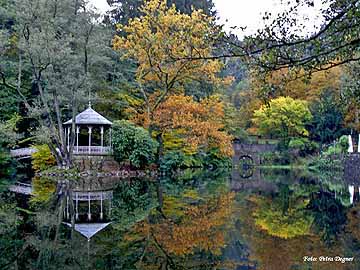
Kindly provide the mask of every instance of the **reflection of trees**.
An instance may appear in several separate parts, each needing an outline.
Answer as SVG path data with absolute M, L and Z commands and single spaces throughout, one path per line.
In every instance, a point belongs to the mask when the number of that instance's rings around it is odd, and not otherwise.
M 360 214 L 360 205 L 357 205 L 357 206 L 348 211 L 347 215 L 348 219 L 345 232 L 346 232 L 346 239 L 345 239 L 348 246 L 349 254 L 355 258 L 359 258 L 360 254 L 360 226 L 359 222 Z M 357 260 L 355 261 L 357 268 L 355 269 L 360 269 L 360 262 Z
M 33 195 L 35 195 L 31 197 L 31 202 L 34 203 L 44 203 L 49 202 L 52 198 L 56 189 L 56 181 L 53 181 L 55 180 L 44 177 L 35 177 L 32 179 Z
M 207 267 L 213 267 L 219 263 L 219 257 L 221 254 L 221 250 L 225 245 L 225 228 L 229 222 L 234 197 L 234 193 L 224 193 L 216 197 L 208 198 L 201 198 L 197 193 L 192 190 L 187 190 L 180 199 L 172 196 L 164 196 L 163 205 L 161 212 L 157 211 L 153 213 L 147 219 L 136 226 L 133 233 L 127 235 L 127 240 L 133 242 L 144 242 L 141 255 L 137 263 L 138 269 L 207 269 Z
M 342 232 L 346 219 L 345 207 L 341 203 L 339 200 L 335 199 L 334 195 L 331 193 L 323 191 L 324 192 L 314 193 L 312 194 L 308 209 L 310 209 L 313 214 L 314 218 L 314 222 L 317 232 L 321 233 L 322 237 L 325 242 L 330 243 L 335 239 L 338 234 Z
M 131 181 L 122 181 L 117 184 L 114 190 L 114 197 L 112 203 L 113 204 L 112 211 L 112 218 L 114 226 L 122 230 L 131 226 L 136 222 L 144 219 L 148 215 L 150 210 L 156 207 L 157 203 L 156 194 L 156 187 L 155 183 L 139 179 L 131 179 Z
M 17 258 L 21 255 L 24 243 L 21 236 L 20 226 L 21 222 L 21 218 L 18 214 L 16 207 L 16 203 L 13 197 L 6 193 L 2 193 L 0 196 L 0 255 L 0 269 L 11 269 L 11 266 L 17 267 Z
M 244 237 L 244 241 L 249 246 L 250 252 L 250 260 L 256 261 L 259 269 L 273 270 L 292 269 L 322 269 L 326 270 L 331 269 L 351 269 L 347 264 L 321 263 L 307 264 L 303 262 L 303 256 L 307 255 L 311 255 L 315 257 L 324 256 L 336 256 L 340 254 L 345 254 L 342 246 L 338 245 L 333 246 L 329 249 L 321 240 L 319 236 L 315 234 L 311 235 L 299 235 L 295 237 L 284 239 L 270 234 L 266 231 L 257 229 L 254 226 L 256 218 L 251 214 L 259 207 L 253 200 L 245 200 L 245 202 L 241 202 L 238 209 L 237 216 L 245 218 L 240 218 L 241 226 L 239 226 L 240 233 Z
M 254 214 L 255 220 L 255 224 L 271 235 L 286 239 L 309 234 L 313 219 L 311 215 L 306 209 L 308 202 L 307 197 L 299 196 L 294 192 L 291 192 L 288 185 L 281 185 L 279 189 L 279 193 L 276 198 L 271 199 L 264 197 L 253 197 L 252 200 L 257 206 Z

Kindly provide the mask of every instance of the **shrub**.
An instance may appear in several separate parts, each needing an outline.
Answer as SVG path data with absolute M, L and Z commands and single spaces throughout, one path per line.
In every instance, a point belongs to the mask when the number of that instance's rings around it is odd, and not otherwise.
M 342 153 L 346 153 L 348 151 L 349 145 L 349 141 L 348 136 L 344 135 L 340 137 L 339 140 L 338 144 L 340 148 Z
M 169 151 L 161 158 L 160 163 L 160 169 L 167 172 L 176 170 L 177 169 L 182 167 L 186 167 L 184 163 L 185 159 L 185 154 L 180 151 Z
M 48 146 L 49 145 L 43 144 L 45 145 L 38 145 L 33 147 L 38 151 L 32 154 L 32 167 L 35 172 L 38 172 L 46 170 L 50 168 L 55 165 L 56 165 L 56 161 Z
M 295 139 L 291 139 L 291 141 L 289 143 L 289 148 L 292 149 L 304 150 L 305 148 L 305 146 L 308 141 L 307 139 L 299 138 L 293 138 Z
M 150 137 L 148 132 L 144 129 L 136 126 L 132 123 L 128 121 L 123 120 L 119 121 L 114 121 L 112 137 L 114 157 L 118 162 L 129 160 L 132 166 L 139 168 L 152 163 L 155 159 L 158 144 L 155 140 Z
M 288 152 L 290 151 L 277 151 L 273 152 L 265 152 L 261 154 L 260 153 L 261 160 L 261 164 L 264 165 L 287 165 L 291 164 L 294 160 L 292 159 L 296 158 Z
M 290 140 L 289 145 L 289 149 L 295 150 L 299 151 L 300 156 L 304 156 L 309 154 L 313 154 L 318 150 L 319 146 L 316 142 L 310 141 L 309 139 L 305 138 L 294 138 Z

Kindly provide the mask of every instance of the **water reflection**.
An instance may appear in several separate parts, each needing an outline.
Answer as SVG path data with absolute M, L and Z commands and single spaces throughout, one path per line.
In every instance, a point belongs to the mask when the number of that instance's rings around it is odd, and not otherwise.
M 1 265 L 11 269 L 208 269 L 359 269 L 360 237 L 359 217 L 360 213 L 359 194 L 359 184 L 340 175 L 314 175 L 308 172 L 288 170 L 254 170 L 250 173 L 235 170 L 230 171 L 185 171 L 175 177 L 163 177 L 159 179 L 134 178 L 130 179 L 89 177 L 77 179 L 34 178 L 32 182 L 33 197 L 16 196 L 6 193 L 1 194 L 2 216 L 7 216 L 1 231 L 1 243 L 7 243 L 0 251 L 8 256 L 2 256 Z M 354 258 L 354 262 L 304 262 L 303 256 L 334 258 L 338 256 Z

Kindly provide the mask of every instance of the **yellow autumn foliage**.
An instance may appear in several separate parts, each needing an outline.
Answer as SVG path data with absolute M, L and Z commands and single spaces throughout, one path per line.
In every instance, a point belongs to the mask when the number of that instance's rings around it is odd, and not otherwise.
M 176 204 L 177 209 L 181 204 L 182 212 L 180 216 L 181 222 L 176 222 L 172 219 L 168 218 L 159 223 L 153 224 L 146 222 L 137 225 L 137 232 L 142 236 L 152 235 L 157 243 L 169 254 L 183 256 L 193 254 L 197 251 L 207 251 L 217 255 L 221 254 L 221 250 L 225 245 L 225 238 L 224 227 L 228 223 L 231 216 L 235 193 L 225 193 L 216 198 L 209 199 L 206 202 L 196 206 L 191 206 L 181 203 Z M 171 211 L 168 208 L 166 212 Z M 179 208 L 175 213 L 181 210 Z
M 176 6 L 168 7 L 165 0 L 151 0 L 146 2 L 141 8 L 143 15 L 139 18 L 130 19 L 127 26 L 118 25 L 118 30 L 124 33 L 124 36 L 115 36 L 113 43 L 114 50 L 125 50 L 125 57 L 130 57 L 136 59 L 139 64 L 137 71 L 137 80 L 142 83 L 147 82 L 157 82 L 168 89 L 173 88 L 177 82 L 182 82 L 194 79 L 199 79 L 208 80 L 214 82 L 223 82 L 215 74 L 220 71 L 223 64 L 217 60 L 200 60 L 199 58 L 211 57 L 213 38 L 217 34 L 217 30 L 213 23 L 213 19 L 205 14 L 200 10 L 194 10 L 191 15 L 183 14 L 176 10 Z
M 181 135 L 183 135 L 183 139 L 186 144 L 186 148 L 196 151 L 200 148 L 210 149 L 211 148 L 218 148 L 223 156 L 231 156 L 233 153 L 232 142 L 232 138 L 224 129 L 224 104 L 215 96 L 210 97 L 198 102 L 194 101 L 192 97 L 181 95 L 171 95 L 158 108 L 154 113 L 154 122 L 162 134 L 167 134 L 175 130 L 179 130 Z

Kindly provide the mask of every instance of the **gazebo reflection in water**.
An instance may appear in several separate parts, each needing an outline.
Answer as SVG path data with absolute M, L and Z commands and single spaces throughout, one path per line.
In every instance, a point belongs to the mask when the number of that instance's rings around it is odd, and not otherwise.
M 71 220 L 73 216 L 75 219 L 75 231 L 77 231 L 89 240 L 93 236 L 108 226 L 111 222 L 111 213 L 113 194 L 115 179 L 111 178 L 88 177 L 73 181 L 73 186 L 69 189 L 71 190 L 66 197 L 66 204 L 63 211 L 64 221 L 63 223 L 70 227 L 71 227 Z

